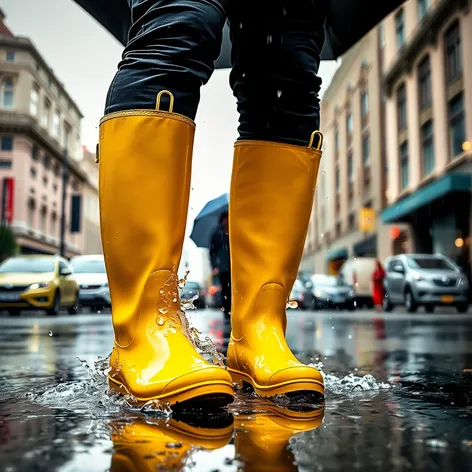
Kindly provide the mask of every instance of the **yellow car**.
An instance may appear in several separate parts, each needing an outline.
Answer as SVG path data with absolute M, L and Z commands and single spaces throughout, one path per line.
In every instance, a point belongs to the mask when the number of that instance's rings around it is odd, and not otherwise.
M 72 270 L 67 260 L 59 256 L 39 255 L 18 255 L 5 260 L 0 266 L 0 310 L 8 310 L 11 315 L 18 315 L 21 310 L 44 310 L 51 315 L 58 315 L 61 308 L 68 308 L 69 314 L 76 314 L 79 288 L 73 276 Z

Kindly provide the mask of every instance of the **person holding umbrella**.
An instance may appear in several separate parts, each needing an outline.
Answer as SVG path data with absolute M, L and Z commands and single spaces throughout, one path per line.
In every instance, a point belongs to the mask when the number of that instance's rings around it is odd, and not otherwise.
M 285 341 L 286 303 L 296 277 L 310 218 L 322 147 L 318 93 L 322 82 L 317 76 L 326 31 L 331 50 L 341 54 L 401 1 L 345 0 L 257 0 L 129 0 L 131 26 L 125 52 L 107 96 L 105 114 L 100 124 L 98 156 L 100 165 L 99 188 L 102 239 L 112 301 L 115 344 L 111 357 L 110 386 L 119 392 L 132 394 L 139 401 L 159 400 L 173 405 L 190 402 L 218 407 L 233 401 L 233 382 L 251 385 L 259 396 L 272 397 L 281 394 L 292 397 L 308 394 L 317 400 L 324 396 L 323 379 L 319 371 L 298 361 Z M 222 30 L 228 17 L 232 44 L 232 69 L 230 80 L 240 115 L 239 138 L 235 145 L 229 209 L 232 283 L 232 331 L 227 357 L 228 370 L 209 364 L 197 351 L 187 334 L 187 325 L 180 315 L 177 270 L 181 256 L 188 206 L 195 122 L 201 86 L 208 81 L 221 48 Z M 102 9 L 112 15 L 117 9 Z M 90 8 L 106 1 L 98 0 Z
M 212 274 L 218 277 L 220 281 L 222 290 L 223 306 L 222 308 L 226 319 L 229 317 L 231 309 L 231 284 L 230 261 L 229 231 L 228 218 L 228 212 L 226 211 L 220 215 L 219 221 L 219 225 L 214 232 L 211 238 L 209 255 L 212 268 Z

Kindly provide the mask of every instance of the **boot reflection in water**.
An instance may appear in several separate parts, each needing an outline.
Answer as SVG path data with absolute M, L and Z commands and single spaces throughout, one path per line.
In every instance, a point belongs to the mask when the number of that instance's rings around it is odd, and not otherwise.
M 230 442 L 233 432 L 233 420 L 231 415 L 218 415 L 219 427 L 200 427 L 185 422 L 172 419 L 167 423 L 157 424 L 150 424 L 143 421 L 128 423 L 114 421 L 111 425 L 111 435 L 114 451 L 111 464 L 110 472 L 156 472 L 160 471 L 177 472 L 183 470 L 191 459 L 192 453 L 196 450 L 215 450 L 223 447 Z
M 316 409 L 299 411 L 276 407 L 270 408 L 267 412 L 245 415 L 241 414 L 235 417 L 235 444 L 236 458 L 244 464 L 237 469 L 246 472 L 289 472 L 298 470 L 293 452 L 289 449 L 289 441 L 291 437 L 297 434 L 318 428 L 322 423 L 324 416 L 324 405 Z
M 230 403 L 234 398 L 232 381 L 251 384 L 260 396 L 314 394 L 318 399 L 324 395 L 323 379 L 316 369 L 299 363 L 285 342 L 286 303 L 297 274 L 309 222 L 321 154 L 322 137 L 319 131 L 319 93 L 321 81 L 317 76 L 329 0 L 290 2 L 279 0 L 129 0 L 133 22 L 123 57 L 108 93 L 104 116 L 100 124 L 98 156 L 101 235 L 113 309 L 112 315 L 115 337 L 109 380 L 111 388 L 143 402 L 157 400 L 174 405 L 188 401 L 217 408 Z M 239 137 L 235 150 L 229 209 L 233 304 L 231 341 L 228 348 L 228 370 L 209 364 L 199 353 L 190 338 L 187 323 L 180 309 L 177 271 L 181 257 L 188 209 L 196 112 L 200 96 L 200 87 L 209 80 L 221 49 L 223 26 L 228 18 L 231 26 L 233 68 L 230 79 L 240 115 Z

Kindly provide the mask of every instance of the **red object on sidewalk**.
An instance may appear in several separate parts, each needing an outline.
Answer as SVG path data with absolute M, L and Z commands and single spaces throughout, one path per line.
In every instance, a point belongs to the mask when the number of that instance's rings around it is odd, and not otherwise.
M 380 262 L 377 262 L 377 266 L 373 273 L 372 277 L 373 283 L 373 302 L 374 306 L 381 306 L 383 301 L 384 295 L 384 284 L 385 272 Z

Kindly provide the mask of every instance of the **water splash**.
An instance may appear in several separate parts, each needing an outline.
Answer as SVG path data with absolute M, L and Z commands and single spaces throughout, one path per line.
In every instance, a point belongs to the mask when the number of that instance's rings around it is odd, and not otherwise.
M 374 391 L 387 390 L 392 388 L 391 384 L 377 380 L 373 375 L 369 374 L 362 376 L 357 376 L 351 373 L 343 377 L 339 377 L 330 373 L 326 373 L 322 370 L 324 366 L 322 362 L 314 363 L 308 365 L 319 370 L 324 380 L 326 390 L 333 393 L 359 392 Z

